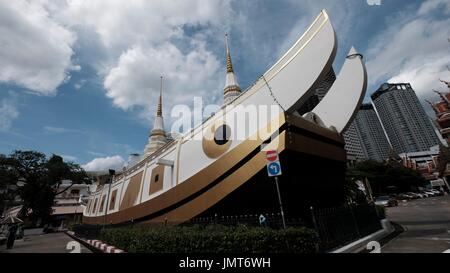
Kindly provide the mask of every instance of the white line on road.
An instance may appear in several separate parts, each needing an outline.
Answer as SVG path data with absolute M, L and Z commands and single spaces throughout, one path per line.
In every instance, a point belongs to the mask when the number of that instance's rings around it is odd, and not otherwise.
M 446 238 L 430 237 L 416 237 L 415 239 L 431 240 L 434 241 L 449 241 L 450 243 L 450 238 Z

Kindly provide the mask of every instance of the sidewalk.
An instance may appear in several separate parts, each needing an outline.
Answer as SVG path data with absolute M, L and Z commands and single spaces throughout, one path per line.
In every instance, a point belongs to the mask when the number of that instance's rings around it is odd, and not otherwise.
M 9 250 L 6 249 L 6 245 L 0 245 L 0 253 L 70 253 L 74 251 L 73 247 L 68 247 L 68 243 L 75 241 L 64 233 L 60 233 L 53 233 L 41 235 L 37 235 L 27 236 L 23 239 L 19 240 L 16 240 L 13 248 Z M 76 252 L 80 253 L 92 253 L 91 251 L 82 245 L 75 242 L 74 246 L 80 245 L 79 252 L 75 249 Z

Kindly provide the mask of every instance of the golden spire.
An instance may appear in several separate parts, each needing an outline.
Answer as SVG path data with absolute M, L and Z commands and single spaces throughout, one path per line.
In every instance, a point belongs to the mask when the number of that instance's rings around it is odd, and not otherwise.
M 163 77 L 161 76 L 160 90 L 159 103 L 158 101 L 157 111 L 157 115 L 158 117 L 162 117 L 162 97 L 163 81 Z
M 228 43 L 228 34 L 225 34 L 225 40 L 227 55 L 227 70 L 225 83 L 224 92 L 224 104 L 227 104 L 234 100 L 234 99 L 240 95 L 241 91 L 234 73 L 231 58 L 231 56 Z
M 227 61 L 226 59 L 227 67 L 227 73 L 233 73 L 233 71 L 234 73 L 231 59 L 231 55 L 229 50 L 228 39 L 228 35 L 226 32 L 225 37 L 225 39 L 227 55 Z

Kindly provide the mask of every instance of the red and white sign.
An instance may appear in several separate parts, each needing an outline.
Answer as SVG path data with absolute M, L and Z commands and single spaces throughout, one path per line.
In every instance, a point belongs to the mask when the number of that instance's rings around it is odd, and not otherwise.
M 269 162 L 273 162 L 278 161 L 278 152 L 275 150 L 270 150 L 266 152 L 266 158 Z
M 269 177 L 273 177 L 280 176 L 281 174 L 281 164 L 279 160 L 278 152 L 275 150 L 268 150 L 267 152 L 266 150 L 267 167 L 268 175 Z

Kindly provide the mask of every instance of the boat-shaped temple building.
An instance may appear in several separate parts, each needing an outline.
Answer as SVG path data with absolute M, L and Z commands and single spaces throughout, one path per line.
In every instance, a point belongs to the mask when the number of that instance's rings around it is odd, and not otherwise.
M 346 166 L 346 155 L 342 133 L 348 127 L 361 103 L 367 87 L 367 76 L 362 56 L 354 48 L 350 49 L 342 69 L 327 94 L 314 109 L 300 116 L 297 110 L 313 95 L 315 90 L 327 76 L 332 68 L 337 49 L 336 35 L 327 13 L 323 10 L 307 30 L 281 58 L 246 90 L 241 90 L 234 72 L 228 41 L 226 48 L 226 83 L 224 89 L 224 105 L 218 112 L 190 131 L 175 138 L 169 138 L 164 129 L 161 92 L 153 129 L 150 134 L 143 158 L 114 179 L 112 183 L 101 186 L 91 195 L 83 216 L 83 222 L 90 225 L 140 223 L 151 223 L 180 224 L 201 217 L 278 213 L 279 207 L 275 185 L 272 178 L 268 177 L 266 167 L 266 150 L 276 150 L 279 154 L 282 171 L 278 181 L 285 214 L 289 218 L 302 217 L 309 213 L 310 207 L 330 207 L 344 202 L 344 186 Z

